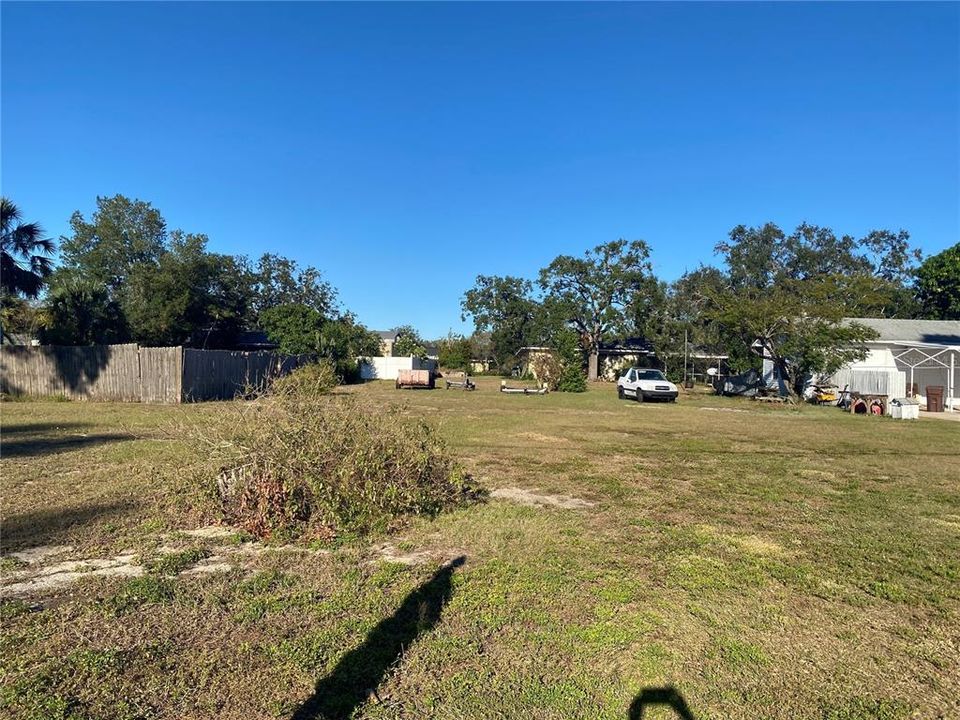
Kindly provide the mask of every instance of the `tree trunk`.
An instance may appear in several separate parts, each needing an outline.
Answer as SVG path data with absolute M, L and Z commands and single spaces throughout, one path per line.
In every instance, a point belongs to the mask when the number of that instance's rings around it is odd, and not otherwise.
M 778 390 L 785 390 L 787 398 L 793 403 L 797 403 L 801 394 L 797 391 L 796 386 L 797 379 L 795 375 L 795 370 L 792 372 L 787 363 L 785 358 L 776 357 L 775 364 L 779 375 Z

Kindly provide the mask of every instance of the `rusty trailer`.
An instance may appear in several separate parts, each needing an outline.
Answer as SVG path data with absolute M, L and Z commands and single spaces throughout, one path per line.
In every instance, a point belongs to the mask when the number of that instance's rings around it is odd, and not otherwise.
M 429 370 L 399 370 L 396 382 L 396 389 L 433 389 L 435 385 L 435 378 L 433 372 Z

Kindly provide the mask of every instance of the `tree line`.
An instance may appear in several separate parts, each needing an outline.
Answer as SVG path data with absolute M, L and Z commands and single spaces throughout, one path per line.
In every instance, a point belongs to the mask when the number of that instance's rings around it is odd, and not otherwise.
M 96 209 L 88 219 L 77 210 L 70 219 L 70 235 L 59 238 L 59 263 L 55 268 L 50 257 L 58 247 L 36 223 L 25 223 L 18 208 L 5 197 L 2 202 L 2 317 L 4 334 L 24 333 L 50 344 L 83 345 L 134 342 L 149 346 L 188 345 L 205 348 L 232 347 L 241 330 L 260 328 L 285 352 L 315 354 L 333 360 L 342 374 L 355 376 L 357 356 L 379 354 L 380 338 L 361 325 L 352 314 L 341 307 L 335 290 L 316 267 L 300 267 L 296 261 L 270 252 L 253 261 L 244 256 L 210 252 L 207 235 L 168 228 L 162 214 L 148 202 L 117 196 L 96 198 Z
M 671 283 L 657 279 L 650 269 L 648 245 L 642 241 L 618 240 L 596 246 L 579 257 L 560 255 L 536 274 L 536 281 L 521 277 L 480 275 L 462 297 L 463 318 L 471 317 L 479 330 L 489 332 L 496 362 L 511 367 L 517 350 L 526 346 L 565 347 L 567 333 L 574 331 L 589 362 L 588 371 L 592 379 L 597 375 L 596 358 L 601 344 L 636 336 L 651 342 L 658 356 L 674 374 L 686 341 L 699 349 L 729 356 L 732 369 L 739 371 L 758 366 L 760 356 L 770 358 L 794 391 L 799 392 L 806 377 L 814 373 L 829 373 L 866 353 L 864 343 L 876 336 L 871 329 L 849 318 L 881 317 L 898 318 L 960 319 L 960 243 L 923 261 L 905 231 L 875 230 L 862 237 L 838 235 L 830 228 L 803 223 L 788 233 L 772 222 L 758 227 L 737 226 L 715 246 L 717 265 L 702 265 Z
M 596 378 L 598 352 L 602 344 L 639 336 L 650 342 L 669 371 L 675 371 L 686 339 L 697 348 L 727 355 L 735 371 L 757 365 L 759 352 L 772 360 L 795 388 L 812 372 L 829 372 L 861 353 L 872 331 L 845 318 L 870 317 L 960 319 L 960 243 L 923 261 L 906 231 L 875 230 L 862 237 L 838 235 L 830 228 L 804 223 L 788 233 L 772 222 L 758 227 L 737 226 L 714 247 L 719 263 L 701 266 L 668 284 L 654 276 L 647 242 L 621 239 L 598 245 L 579 256 L 561 255 L 529 277 L 479 275 L 460 301 L 463 319 L 471 318 L 477 331 L 469 338 L 452 334 L 438 342 L 441 366 L 467 369 L 477 358 L 506 373 L 514 367 L 517 351 L 524 346 L 547 346 L 557 349 L 563 365 L 555 370 L 572 388 L 583 369 Z M 257 259 L 210 252 L 206 235 L 168 228 L 162 214 L 148 202 L 119 196 L 97 198 L 95 212 L 88 218 L 78 211 L 71 216 L 69 236 L 60 237 L 58 266 L 50 259 L 57 247 L 37 223 L 25 222 L 14 203 L 2 198 L 1 308 L 4 334 L 26 333 L 48 343 L 78 345 L 133 341 L 146 345 L 190 345 L 209 348 L 230 347 L 243 329 L 260 328 L 285 352 L 318 354 L 334 361 L 346 375 L 356 372 L 354 357 L 379 354 L 381 340 L 341 307 L 336 292 L 317 269 L 270 252 Z M 401 326 L 394 353 L 424 355 L 427 344 L 413 327 Z

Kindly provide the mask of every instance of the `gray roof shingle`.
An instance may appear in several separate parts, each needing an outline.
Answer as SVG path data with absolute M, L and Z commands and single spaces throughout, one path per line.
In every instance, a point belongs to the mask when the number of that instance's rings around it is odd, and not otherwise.
M 846 318 L 846 322 L 855 322 L 872 328 L 879 333 L 879 338 L 873 342 L 899 342 L 935 344 L 960 346 L 960 321 L 871 318 Z

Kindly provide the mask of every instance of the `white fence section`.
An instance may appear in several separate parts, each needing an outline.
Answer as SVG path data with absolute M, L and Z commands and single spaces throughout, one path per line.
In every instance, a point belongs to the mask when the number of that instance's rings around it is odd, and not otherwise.
M 841 369 L 832 376 L 832 382 L 842 389 L 847 387 L 848 391 L 871 395 L 885 395 L 891 398 L 901 398 L 906 397 L 906 373 L 892 368 L 860 369 L 847 367 Z
M 436 361 L 428 359 L 421 359 L 414 356 L 406 356 L 404 357 L 381 357 L 359 358 L 361 374 L 361 378 L 365 380 L 396 380 L 400 370 L 436 370 Z

